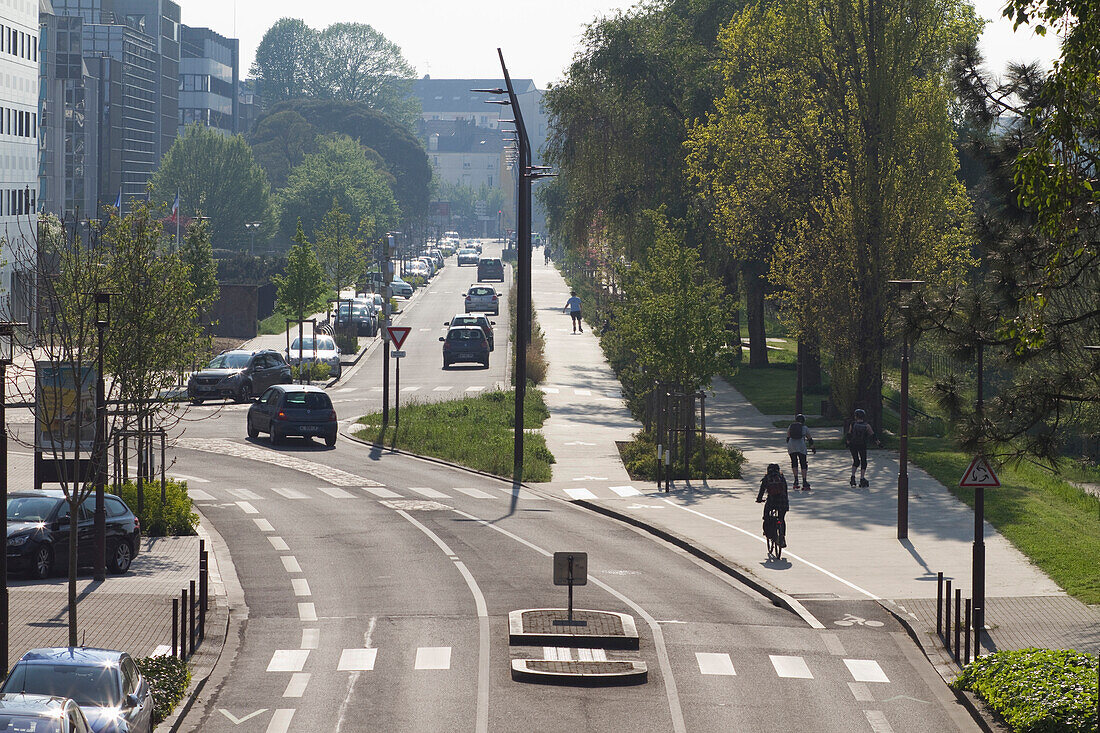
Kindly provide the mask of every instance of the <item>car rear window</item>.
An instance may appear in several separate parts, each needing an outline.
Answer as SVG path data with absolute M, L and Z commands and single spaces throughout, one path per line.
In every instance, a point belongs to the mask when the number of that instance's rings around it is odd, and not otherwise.
M 480 329 L 466 328 L 452 329 L 448 334 L 448 340 L 456 341 L 457 340 L 482 340 L 484 336 Z
M 312 392 L 288 392 L 286 395 L 286 406 L 292 408 L 302 408 L 311 410 L 316 409 L 330 409 L 332 405 L 330 400 L 327 394 Z
M 469 295 L 481 296 L 485 296 L 495 294 L 495 290 L 489 287 L 474 287 L 469 290 Z

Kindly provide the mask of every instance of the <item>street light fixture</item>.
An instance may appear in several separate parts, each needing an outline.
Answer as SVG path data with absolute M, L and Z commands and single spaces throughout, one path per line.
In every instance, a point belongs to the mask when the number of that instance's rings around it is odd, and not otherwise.
M 907 466 L 908 462 L 909 354 L 909 342 L 908 331 L 903 327 L 903 347 L 901 369 L 901 391 L 899 445 L 898 503 L 897 518 L 897 539 L 908 539 L 908 490 L 909 486 Z M 898 287 L 900 296 L 904 298 L 912 291 L 915 286 L 922 285 L 924 281 L 906 279 L 904 280 L 892 280 L 888 282 Z M 908 309 L 908 298 L 901 305 L 903 310 Z
M 0 555 L 0 668 L 8 669 L 9 635 L 9 619 L 8 574 L 6 545 L 7 539 L 8 461 L 8 452 L 5 403 L 6 369 L 13 361 L 15 345 L 15 328 L 27 324 L 8 322 L 0 322 L 0 499 L 5 509 L 4 529 L 5 549 Z
M 250 244 L 250 255 L 254 257 L 254 246 L 256 233 L 262 225 L 262 222 L 249 222 L 244 225 L 246 230 L 250 233 L 251 237 Z

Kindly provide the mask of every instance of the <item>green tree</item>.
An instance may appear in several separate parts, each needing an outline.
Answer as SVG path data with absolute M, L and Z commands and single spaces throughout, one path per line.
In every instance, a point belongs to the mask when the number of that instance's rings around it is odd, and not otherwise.
M 187 269 L 188 277 L 192 287 L 192 295 L 200 324 L 206 325 L 210 312 L 218 298 L 220 290 L 217 274 L 217 264 L 214 259 L 208 219 L 198 217 L 189 224 L 179 251 L 180 260 Z
M 305 155 L 316 152 L 316 139 L 318 132 L 302 115 L 290 108 L 263 117 L 257 122 L 251 141 L 254 156 L 266 173 L 273 189 L 278 190 L 285 186 L 290 170 L 304 159 Z
M 304 233 L 301 220 L 298 220 L 294 243 L 288 254 L 285 273 L 274 278 L 277 289 L 277 302 L 280 310 L 285 313 L 296 314 L 299 320 L 325 307 L 325 298 L 328 292 L 325 282 L 325 273 L 319 262 L 310 242 Z
M 322 62 L 318 34 L 301 20 L 292 18 L 281 18 L 267 30 L 256 51 L 255 59 L 251 70 L 252 76 L 258 79 L 262 103 L 269 109 L 280 101 L 308 96 L 317 83 L 317 74 Z
M 415 69 L 405 60 L 399 47 L 370 25 L 359 23 L 336 23 L 328 27 L 319 34 L 321 61 L 320 83 L 313 96 L 363 104 L 385 114 L 394 120 L 411 128 L 420 111 L 418 102 L 411 92 L 411 82 L 415 75 Z
M 210 217 L 210 235 L 215 247 L 222 248 L 238 248 L 249 241 L 244 224 L 258 220 L 262 225 L 256 239 L 266 242 L 275 230 L 274 210 L 267 177 L 253 156 L 252 150 L 241 136 L 227 137 L 207 127 L 196 124 L 188 127 L 183 135 L 177 138 L 162 161 L 151 182 L 153 201 L 172 202 L 178 189 L 180 197 L 180 215 L 186 218 L 202 213 Z
M 330 210 L 325 214 L 316 236 L 316 250 L 317 258 L 328 277 L 329 285 L 338 293 L 356 283 L 358 279 L 366 270 L 367 258 L 365 242 L 352 227 L 351 216 L 341 210 L 338 202 L 334 199 Z M 360 227 L 368 230 L 372 228 L 369 219 Z

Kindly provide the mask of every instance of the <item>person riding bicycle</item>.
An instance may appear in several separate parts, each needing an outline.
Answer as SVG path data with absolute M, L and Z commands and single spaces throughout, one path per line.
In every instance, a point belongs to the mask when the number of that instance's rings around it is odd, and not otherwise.
M 855 475 L 857 467 L 860 472 L 859 486 L 864 489 L 870 485 L 865 476 L 867 467 L 867 452 L 868 444 L 872 442 L 882 446 L 875 438 L 875 434 L 870 424 L 866 422 L 866 412 L 862 409 L 855 409 L 854 414 L 854 421 L 848 428 L 845 435 L 845 441 L 849 448 L 852 458 L 852 470 L 849 484 L 854 487 L 856 483 Z
M 786 437 L 787 448 L 791 462 L 794 486 L 794 490 L 799 490 L 799 467 L 801 467 L 802 483 L 801 489 L 806 490 L 811 489 L 807 476 L 807 449 L 812 450 L 815 455 L 816 451 L 813 439 L 805 423 L 805 417 L 802 413 L 795 416 L 795 422 L 789 426 Z
M 763 516 L 764 521 L 765 533 L 767 535 L 771 519 L 770 515 L 773 509 L 777 512 L 779 521 L 785 525 L 785 516 L 789 509 L 788 486 L 786 480 L 781 471 L 779 464 L 772 463 L 768 465 L 766 474 L 761 481 L 760 488 L 756 501 L 765 504 Z M 785 540 L 780 542 L 780 547 L 785 546 Z M 763 499 L 767 493 L 767 500 Z

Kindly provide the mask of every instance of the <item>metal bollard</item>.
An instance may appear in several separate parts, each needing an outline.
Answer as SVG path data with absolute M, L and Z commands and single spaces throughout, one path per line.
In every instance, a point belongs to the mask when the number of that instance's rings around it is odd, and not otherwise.
M 195 615 L 197 605 L 196 594 L 196 581 L 192 580 L 189 584 L 190 602 L 188 611 L 189 617 L 188 638 L 189 636 L 189 654 L 193 655 L 195 650 L 196 633 L 197 629 Z
M 182 589 L 179 601 L 179 659 L 186 659 L 186 621 L 187 593 L 186 589 Z
M 979 611 L 979 607 L 974 605 L 972 620 L 973 618 L 973 634 L 974 632 L 973 656 L 976 661 L 981 655 L 981 634 L 982 630 L 979 624 L 979 619 L 984 617 Z
M 955 607 L 954 612 L 955 616 L 954 637 L 954 649 L 953 651 L 955 663 L 960 665 L 960 634 L 962 629 L 961 618 L 961 589 L 956 589 L 955 594 Z
M 173 658 L 179 656 L 178 651 L 178 622 L 179 624 L 178 608 L 179 600 L 174 598 L 172 600 L 172 654 Z
M 971 648 L 970 633 L 972 614 L 972 599 L 968 598 L 965 601 L 965 621 L 963 625 L 965 642 L 963 658 L 965 664 L 969 664 Z
M 937 572 L 937 626 L 936 633 L 942 637 L 943 631 L 942 619 L 943 611 L 943 594 L 944 578 L 942 572 Z
M 663 445 L 658 444 L 657 449 L 656 474 L 657 476 L 657 489 L 661 490 L 662 476 L 661 468 L 663 456 Z
M 200 640 L 204 640 L 205 636 L 205 620 L 207 611 L 208 593 L 208 571 L 204 566 L 200 571 L 200 593 L 199 616 L 199 636 Z
M 946 580 L 946 594 L 945 613 L 944 633 L 943 635 L 944 645 L 949 654 L 951 651 L 951 605 L 950 601 L 951 597 L 951 579 Z

